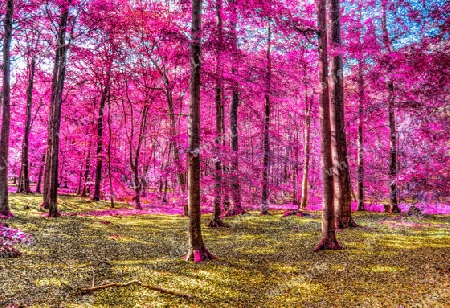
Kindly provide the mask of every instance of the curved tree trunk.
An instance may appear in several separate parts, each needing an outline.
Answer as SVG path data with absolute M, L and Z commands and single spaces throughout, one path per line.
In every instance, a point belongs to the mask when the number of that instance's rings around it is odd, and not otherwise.
M 316 0 L 316 4 L 318 13 L 318 23 L 319 33 L 318 37 L 319 53 L 319 72 L 320 90 L 319 94 L 321 134 L 322 136 L 321 144 L 323 200 L 322 221 L 322 239 L 313 251 L 329 249 L 333 250 L 342 248 L 336 239 L 334 205 L 334 195 L 333 176 L 327 173 L 332 167 L 331 133 L 330 112 L 330 107 L 328 91 L 328 64 L 326 11 L 326 0 Z
M 9 160 L 8 158 L 9 146 L 10 124 L 11 119 L 10 112 L 10 80 L 11 64 L 10 51 L 12 36 L 12 21 L 14 6 L 13 0 L 7 0 L 6 12 L 4 20 L 3 65 L 3 82 L 2 97 L 3 101 L 1 130 L 0 139 L 0 214 L 6 216 L 10 216 L 11 214 L 9 206 L 8 193 L 8 164 Z
M 190 92 L 191 96 L 190 105 L 189 123 L 188 128 L 189 133 L 188 166 L 188 235 L 189 239 L 188 244 L 188 252 L 184 258 L 188 261 L 200 262 L 206 259 L 211 259 L 215 257 L 205 248 L 201 232 L 200 193 L 200 175 L 201 171 L 200 160 L 200 73 L 201 65 L 200 61 L 201 19 L 201 0 L 192 0 L 192 40 L 190 48 L 190 71 L 191 75 Z

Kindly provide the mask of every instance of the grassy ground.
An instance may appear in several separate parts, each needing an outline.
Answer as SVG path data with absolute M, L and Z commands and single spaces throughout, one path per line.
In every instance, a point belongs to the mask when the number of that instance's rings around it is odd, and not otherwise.
M 450 216 L 434 216 L 410 219 L 386 214 L 355 213 L 355 219 L 362 227 L 337 234 L 346 250 L 311 253 L 320 239 L 320 213 L 314 213 L 312 218 L 287 217 L 282 219 L 279 211 L 270 216 L 260 216 L 255 213 L 226 220 L 232 227 L 218 230 L 204 229 L 204 236 L 207 248 L 219 258 L 208 263 L 194 264 L 180 260 L 186 251 L 186 218 L 172 215 L 150 215 L 119 217 L 66 216 L 55 219 L 44 218 L 38 208 L 40 201 L 39 196 L 11 195 L 12 209 L 16 216 L 8 221 L 10 227 L 21 229 L 34 235 L 36 245 L 20 247 L 24 255 L 15 259 L 0 259 L 0 307 L 6 307 L 11 303 L 24 307 L 450 307 Z M 136 286 L 108 289 L 84 295 L 77 292 L 77 288 L 91 286 L 94 274 L 96 285 L 112 282 L 125 282 L 135 279 L 156 286 L 193 295 L 192 300 L 163 294 Z M 82 199 L 63 197 L 60 204 L 63 211 L 75 212 L 106 208 L 106 203 L 90 203 Z M 205 215 L 202 221 L 205 225 L 209 217 Z

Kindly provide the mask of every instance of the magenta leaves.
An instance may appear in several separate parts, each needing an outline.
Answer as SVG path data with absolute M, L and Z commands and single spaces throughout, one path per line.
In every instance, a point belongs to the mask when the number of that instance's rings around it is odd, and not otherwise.
M 25 233 L 20 230 L 10 228 L 0 222 L 0 258 L 17 257 L 20 255 L 20 251 L 13 246 L 21 244 L 30 245 L 33 243 L 33 239 L 31 235 Z

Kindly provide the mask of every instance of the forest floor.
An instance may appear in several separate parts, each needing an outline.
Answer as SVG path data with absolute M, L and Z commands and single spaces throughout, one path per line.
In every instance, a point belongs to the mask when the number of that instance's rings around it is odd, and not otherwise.
M 324 251 L 312 253 L 314 246 L 319 242 L 321 225 L 320 212 L 311 212 L 312 217 L 282 217 L 282 211 L 273 211 L 271 216 L 261 216 L 256 212 L 237 217 L 224 219 L 230 228 L 213 229 L 203 228 L 203 234 L 207 248 L 217 256 L 217 260 L 196 264 L 183 261 L 182 256 L 187 252 L 187 219 L 178 215 L 153 214 L 121 216 L 70 215 L 69 213 L 108 209 L 107 202 L 93 202 L 74 197 L 61 197 L 60 208 L 66 215 L 56 219 L 46 218 L 39 207 L 41 199 L 38 195 L 13 195 L 9 196 L 14 216 L 6 221 L 11 228 L 17 228 L 33 235 L 35 245 L 18 247 L 23 254 L 18 258 L 0 259 L 0 307 L 272 307 L 449 307 L 450 295 L 450 215 L 427 215 L 419 217 L 405 217 L 381 213 L 354 213 L 354 219 L 363 227 L 341 231 L 337 237 L 345 249 L 341 251 Z M 113 287 L 86 294 L 79 293 L 79 288 L 115 282 L 127 282 L 136 279 L 146 284 L 191 295 L 190 299 L 149 290 L 140 286 Z M 210 217 L 208 213 L 201 218 L 204 226 Z

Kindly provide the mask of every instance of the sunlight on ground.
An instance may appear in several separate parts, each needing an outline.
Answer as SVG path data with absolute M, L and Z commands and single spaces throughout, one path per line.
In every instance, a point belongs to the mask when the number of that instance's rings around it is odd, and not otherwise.
M 203 230 L 206 246 L 219 259 L 201 264 L 191 264 L 181 260 L 187 249 L 186 218 L 176 215 L 88 216 L 64 216 L 57 219 L 43 217 L 39 196 L 11 195 L 12 210 L 16 216 L 8 221 L 11 226 L 32 234 L 36 245 L 19 247 L 23 254 L 20 258 L 0 260 L 0 278 L 2 282 L 1 307 L 13 302 L 29 307 L 69 307 L 325 307 L 445 307 L 450 300 L 450 266 L 448 257 L 450 253 L 450 216 L 436 215 L 413 220 L 399 221 L 393 214 L 355 213 L 355 220 L 363 227 L 338 233 L 338 239 L 345 247 L 344 251 L 311 252 L 320 239 L 320 213 L 313 213 L 313 218 L 289 217 L 281 219 L 281 210 L 269 216 L 261 216 L 252 212 L 242 217 L 224 218 L 231 228 Z M 93 277 L 96 285 L 112 282 L 125 282 L 136 279 L 151 285 L 192 295 L 189 300 L 148 290 L 137 286 L 108 289 L 89 294 L 76 293 L 77 288 L 91 286 Z M 96 203 L 73 197 L 63 197 L 61 209 L 65 212 L 89 212 L 94 209 L 108 209 L 109 204 L 105 202 Z M 211 215 L 206 215 L 202 218 L 204 226 Z

